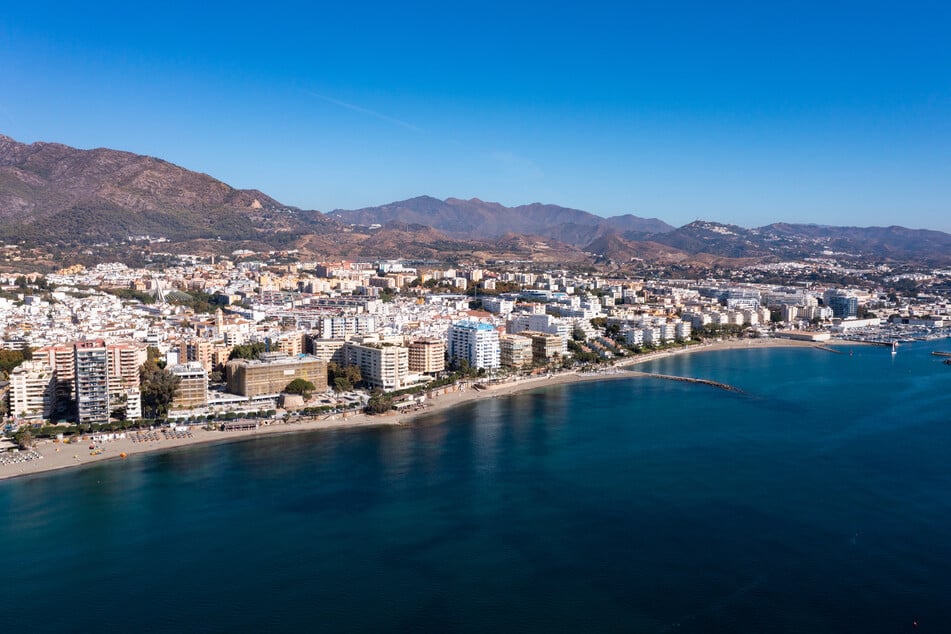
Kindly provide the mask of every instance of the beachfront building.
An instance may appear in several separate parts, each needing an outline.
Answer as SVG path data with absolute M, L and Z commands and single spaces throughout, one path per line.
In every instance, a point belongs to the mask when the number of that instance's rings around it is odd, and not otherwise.
M 63 402 L 74 398 L 75 360 L 75 345 L 70 343 L 43 347 L 33 352 L 33 359 L 44 359 L 52 369 L 56 377 L 56 401 Z
M 107 348 L 103 340 L 91 340 L 76 343 L 74 349 L 75 393 L 77 408 L 77 420 L 80 425 L 108 423 L 110 412 L 109 389 L 109 369 Z
M 362 381 L 371 388 L 380 388 L 387 391 L 405 388 L 409 366 L 409 352 L 407 348 L 402 346 L 374 343 L 368 343 L 362 344 L 355 341 L 348 341 L 343 348 L 347 365 L 353 365 L 360 368 Z
M 298 378 L 311 382 L 317 391 L 325 391 L 327 387 L 327 363 L 309 355 L 288 356 L 281 353 L 266 353 L 256 360 L 238 359 L 230 361 L 226 364 L 227 386 L 228 392 L 252 398 L 267 395 L 275 396 L 281 393 L 290 382 Z
M 559 335 L 536 332 L 531 332 L 532 352 L 532 360 L 534 364 L 543 365 L 560 358 L 566 346 L 564 339 Z M 523 332 L 526 336 L 529 332 Z
M 842 319 L 853 318 L 857 316 L 858 306 L 858 299 L 856 295 L 847 291 L 836 289 L 830 289 L 825 292 L 823 296 L 823 304 L 832 309 L 833 317 Z
M 530 337 L 519 335 L 510 335 L 501 335 L 499 339 L 500 347 L 500 365 L 507 368 L 516 369 L 526 368 L 532 364 L 533 348 L 533 343 Z
M 171 407 L 175 409 L 186 409 L 205 406 L 208 401 L 208 372 L 200 362 L 190 362 L 182 364 L 174 365 L 168 368 L 171 373 L 179 378 L 180 382 L 173 399 Z
M 345 363 L 345 358 L 343 349 L 346 341 L 342 339 L 328 339 L 310 338 L 308 342 L 308 352 L 320 360 L 329 363 L 333 362 L 341 365 Z
M 49 419 L 53 412 L 56 402 L 56 384 L 55 373 L 45 360 L 25 361 L 10 372 L 10 413 L 15 417 L 22 420 L 40 420 Z
M 445 358 L 446 346 L 444 340 L 436 338 L 423 338 L 412 341 L 408 346 L 409 356 L 409 371 L 425 374 L 434 375 L 445 371 Z
M 570 336 L 572 328 L 567 321 L 542 313 L 512 315 L 506 323 L 506 332 L 510 334 L 517 334 L 527 331 L 546 333 L 562 337 L 562 347 L 561 354 L 567 354 L 567 342 Z
M 447 351 L 450 361 L 460 362 L 465 361 L 473 368 L 493 370 L 500 367 L 500 348 L 498 331 L 490 324 L 469 320 L 454 323 L 449 329 Z

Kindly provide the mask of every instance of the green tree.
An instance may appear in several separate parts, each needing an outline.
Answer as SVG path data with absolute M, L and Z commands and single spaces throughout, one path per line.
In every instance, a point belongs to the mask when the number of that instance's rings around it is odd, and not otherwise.
M 18 350 L 12 350 L 0 349 L 0 372 L 7 374 L 30 357 L 28 351 Z
M 284 392 L 290 394 L 298 394 L 302 396 L 306 399 L 309 398 L 312 393 L 317 387 L 311 382 L 301 378 L 295 378 L 284 388 Z
M 351 386 L 346 389 L 337 391 L 348 391 L 359 385 L 362 381 L 362 374 L 358 365 L 346 365 L 342 366 L 334 362 L 328 363 L 328 383 L 336 389 L 337 379 L 344 379 Z
M 255 343 L 239 345 L 234 346 L 229 355 L 229 360 L 236 359 L 257 359 L 265 352 L 266 348 L 265 344 L 262 342 L 255 342 Z
M 14 439 L 20 449 L 31 449 L 34 443 L 34 437 L 30 428 L 28 427 L 23 427 L 14 434 Z
M 346 392 L 350 391 L 354 388 L 351 383 L 348 379 L 343 376 L 337 376 L 333 381 L 333 389 L 337 392 Z
M 167 370 L 160 367 L 155 361 L 148 361 L 140 367 L 141 393 L 143 412 L 146 417 L 163 419 L 167 416 L 168 410 L 180 385 L 181 379 Z
M 381 391 L 376 391 L 370 398 L 364 410 L 369 414 L 381 414 L 393 409 L 392 398 Z

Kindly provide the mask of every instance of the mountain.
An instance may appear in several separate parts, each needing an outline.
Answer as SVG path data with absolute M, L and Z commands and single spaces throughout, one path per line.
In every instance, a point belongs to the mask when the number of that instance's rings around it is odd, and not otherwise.
M 54 143 L 23 144 L 0 135 L 0 239 L 13 242 L 93 244 L 146 234 L 174 241 L 201 239 L 255 241 L 271 244 L 286 242 L 289 234 L 329 223 L 314 212 L 303 213 L 283 205 L 259 191 L 236 189 L 209 176 L 191 171 L 157 158 L 108 149 L 81 150 Z
M 707 254 L 729 258 L 754 258 L 775 255 L 765 243 L 753 232 L 738 226 L 705 221 L 696 221 L 672 231 L 652 237 L 657 242 L 693 254 Z
M 879 257 L 883 259 L 903 260 L 912 259 L 937 261 L 946 261 L 951 258 L 951 234 L 933 230 L 911 229 L 899 226 L 879 227 L 845 227 L 799 224 L 776 223 L 757 229 L 763 238 L 776 247 L 792 252 L 813 252 L 817 251 Z
M 473 199 L 421 197 L 358 210 L 337 210 L 326 215 L 285 205 L 256 189 L 237 189 L 214 178 L 156 158 L 110 149 L 82 150 L 55 143 L 22 144 L 0 134 L 0 242 L 22 247 L 19 254 L 3 256 L 9 263 L 27 261 L 39 267 L 70 261 L 135 260 L 150 250 L 149 240 L 161 239 L 161 250 L 203 253 L 226 253 L 238 248 L 260 251 L 297 249 L 313 257 L 413 258 L 479 261 L 492 259 L 623 264 L 635 260 L 683 266 L 736 265 L 764 261 L 833 255 L 839 260 L 951 264 L 951 235 L 937 231 L 914 230 L 896 226 L 859 228 L 779 223 L 752 229 L 701 220 L 675 229 L 662 221 L 629 215 L 604 218 L 582 210 L 537 203 L 514 207 Z
M 346 224 L 367 226 L 388 224 L 393 222 L 422 224 L 455 236 L 479 239 L 496 239 L 508 233 L 519 233 L 540 236 L 579 246 L 587 243 L 599 236 L 616 231 L 634 231 L 646 234 L 662 233 L 674 229 L 662 221 L 629 215 L 606 218 L 581 210 L 540 203 L 509 207 L 475 198 L 468 200 L 453 198 L 441 200 L 426 195 L 385 205 L 354 210 L 335 210 L 327 215 Z

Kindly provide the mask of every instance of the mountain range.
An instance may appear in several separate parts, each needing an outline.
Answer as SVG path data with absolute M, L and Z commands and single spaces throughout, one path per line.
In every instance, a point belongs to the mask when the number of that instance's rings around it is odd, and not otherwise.
M 130 241 L 148 250 L 148 240 L 161 239 L 165 250 L 226 253 L 239 248 L 258 250 L 297 250 L 320 257 L 396 257 L 436 259 L 523 259 L 568 263 L 628 262 L 633 259 L 704 266 L 830 255 L 886 261 L 909 261 L 942 264 L 951 262 L 951 235 L 938 231 L 914 230 L 896 226 L 861 228 L 780 223 L 752 229 L 702 220 L 677 228 L 657 219 L 627 215 L 605 218 L 583 210 L 538 203 L 513 207 L 475 199 L 419 197 L 375 207 L 324 213 L 285 205 L 257 189 L 237 189 L 207 175 L 188 170 L 158 158 L 109 149 L 82 150 L 55 143 L 23 144 L 0 134 L 0 241 L 50 253 L 64 261 L 78 253 L 113 258 L 138 252 L 129 248 Z

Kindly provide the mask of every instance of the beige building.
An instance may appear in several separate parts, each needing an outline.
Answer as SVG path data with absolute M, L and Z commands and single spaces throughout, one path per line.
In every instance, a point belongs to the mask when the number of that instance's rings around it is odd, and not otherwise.
M 210 340 L 198 338 L 192 338 L 181 342 L 179 346 L 180 352 L 180 358 L 184 363 L 197 362 L 208 371 L 211 371 L 214 365 L 215 358 L 215 344 Z
M 280 353 L 266 353 L 256 360 L 235 359 L 226 363 L 227 387 L 229 392 L 249 397 L 255 397 L 265 395 L 278 395 L 293 380 L 299 378 L 311 382 L 318 392 L 327 390 L 327 363 L 311 355 L 288 356 Z
M 551 361 L 560 358 L 564 345 L 564 338 L 560 335 L 538 332 L 530 333 L 532 344 L 532 362 L 535 364 L 546 364 Z M 528 335 L 528 332 L 523 332 L 522 335 Z
M 10 372 L 10 406 L 9 411 L 15 417 L 26 420 L 38 420 L 49 419 L 53 412 L 56 401 L 56 384 L 55 373 L 45 360 L 25 361 Z
M 363 382 L 372 388 L 377 387 L 387 391 L 399 389 L 405 387 L 409 366 L 409 352 L 406 347 L 388 344 L 360 344 L 349 340 L 344 347 L 344 351 L 347 365 L 354 365 L 360 368 Z
M 179 386 L 175 394 L 171 405 L 172 409 L 187 409 L 206 405 L 208 401 L 207 395 L 208 389 L 208 372 L 200 362 L 189 362 L 184 364 L 174 365 L 168 368 L 169 372 L 180 378 Z
M 309 342 L 310 353 L 318 359 L 327 363 L 334 362 L 338 364 L 345 364 L 345 358 L 343 350 L 346 341 L 342 339 L 325 339 L 311 338 Z
M 109 385 L 111 393 L 118 393 L 123 390 L 139 388 L 140 384 L 139 368 L 147 361 L 147 345 L 131 341 L 107 345 L 107 364 L 109 375 Z
M 147 345 L 136 342 L 129 341 L 105 344 L 110 393 L 116 395 L 129 390 L 138 389 L 140 384 L 139 368 L 147 359 Z M 34 351 L 34 358 L 44 360 L 55 372 L 57 384 L 57 398 L 66 400 L 75 397 L 75 353 L 77 344 L 69 343 L 45 347 Z
M 531 338 L 520 335 L 502 335 L 499 337 L 500 349 L 500 362 L 501 366 L 515 369 L 520 369 L 530 366 L 532 362 L 533 348 L 533 343 Z
M 437 374 L 445 370 L 445 341 L 437 338 L 416 339 L 408 345 L 408 365 L 409 371 L 427 374 Z
M 58 400 L 67 400 L 73 398 L 74 392 L 75 370 L 74 344 L 70 343 L 45 347 L 33 352 L 34 360 L 44 359 L 56 374 L 56 395 Z
M 276 352 L 280 352 L 290 356 L 295 356 L 304 353 L 304 339 L 305 335 L 302 333 L 289 333 L 281 336 L 271 341 L 271 349 Z

